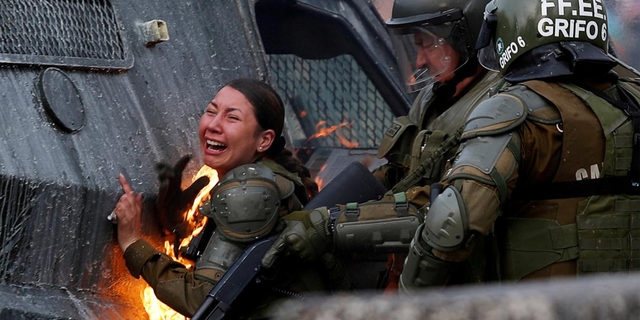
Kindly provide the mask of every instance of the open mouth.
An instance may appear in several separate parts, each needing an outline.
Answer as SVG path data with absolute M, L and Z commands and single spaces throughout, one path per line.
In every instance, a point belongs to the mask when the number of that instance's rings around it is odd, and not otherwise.
M 208 150 L 216 152 L 221 152 L 227 149 L 227 147 L 225 144 L 215 141 L 211 140 L 207 140 L 206 142 Z

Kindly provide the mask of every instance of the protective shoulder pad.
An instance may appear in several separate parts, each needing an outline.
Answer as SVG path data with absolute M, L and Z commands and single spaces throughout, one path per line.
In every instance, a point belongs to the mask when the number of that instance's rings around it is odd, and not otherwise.
M 280 165 L 274 161 L 269 159 L 265 159 L 257 162 L 266 166 L 270 169 L 277 175 L 275 180 L 280 190 L 281 199 L 286 199 L 290 197 L 295 193 L 296 187 L 304 187 L 298 175 L 294 173 L 290 172 Z
M 518 126 L 526 120 L 527 114 L 527 110 L 522 100 L 516 96 L 506 92 L 499 94 L 480 103 L 472 112 L 467 120 L 461 139 L 464 140 L 473 138 L 479 136 L 489 136 L 498 135 L 510 131 Z
M 394 147 L 398 145 L 398 142 L 402 142 L 404 140 L 402 138 L 406 136 L 410 138 L 414 137 L 412 133 L 413 133 L 417 127 L 415 123 L 407 116 L 403 116 L 396 118 L 390 127 L 386 131 L 382 141 L 378 149 L 377 157 L 382 158 L 386 156 Z M 408 141 L 409 145 L 413 142 L 412 141 Z M 402 146 L 398 146 L 402 149 Z
M 425 219 L 425 226 L 422 232 L 423 239 L 432 247 L 445 252 L 450 252 L 459 249 L 465 245 L 469 238 L 468 220 L 465 207 L 458 190 L 452 186 L 448 186 L 434 201 Z
M 528 114 L 528 120 L 548 124 L 557 124 L 562 122 L 561 114 L 556 106 L 542 95 L 536 91 L 536 88 L 540 86 L 547 86 L 543 81 L 537 80 L 528 81 L 516 86 L 512 87 L 509 93 L 518 97 L 524 102 L 525 108 L 527 108 Z M 561 92 L 556 93 L 561 95 Z
M 242 242 L 249 242 L 270 233 L 277 221 L 279 209 L 281 201 L 279 188 L 276 182 L 276 174 L 263 164 L 255 163 L 240 166 L 232 170 L 223 177 L 218 184 L 211 192 L 211 208 L 210 213 L 206 215 L 214 220 L 218 228 L 224 236 L 232 240 Z

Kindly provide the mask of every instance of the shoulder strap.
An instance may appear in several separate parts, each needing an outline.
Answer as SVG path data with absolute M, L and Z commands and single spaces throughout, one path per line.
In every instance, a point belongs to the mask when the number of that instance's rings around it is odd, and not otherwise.
M 561 160 L 552 181 L 555 182 L 575 180 L 575 172 L 587 164 L 604 161 L 603 157 L 605 153 L 606 139 L 602 126 L 598 117 L 590 106 L 568 89 L 557 83 L 535 80 L 522 83 L 527 88 L 548 101 L 559 111 L 562 119 L 562 131 Z M 587 145 L 585 141 L 592 142 Z
M 258 162 L 261 163 L 270 169 L 276 174 L 286 179 L 291 182 L 294 186 L 295 194 L 304 206 L 309 200 L 308 192 L 306 188 L 303 184 L 298 175 L 289 171 L 279 164 L 274 161 L 270 159 L 263 159 Z M 281 195 L 286 198 L 286 194 Z
M 387 194 L 393 194 L 406 191 L 420 181 L 420 180 L 433 165 L 440 158 L 448 151 L 452 148 L 456 147 L 459 143 L 464 127 L 460 127 L 455 133 L 441 144 L 439 148 L 435 150 L 431 156 L 426 158 L 415 170 L 402 180 L 395 185 Z

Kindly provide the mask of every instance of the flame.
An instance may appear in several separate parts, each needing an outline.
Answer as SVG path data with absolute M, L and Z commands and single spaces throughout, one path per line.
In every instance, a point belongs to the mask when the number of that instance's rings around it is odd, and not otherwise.
M 314 180 L 318 186 L 318 191 L 321 191 L 324 186 L 324 181 L 323 179 L 319 177 L 319 174 L 324 171 L 327 165 L 328 164 L 323 164 L 320 169 Z
M 337 133 L 337 136 L 340 142 L 345 146 L 349 148 L 354 148 L 359 146 L 359 143 L 357 142 L 350 142 L 339 133 Z
M 210 178 L 210 183 L 199 192 L 192 206 L 187 212 L 185 221 L 194 226 L 194 230 L 192 234 L 181 241 L 181 247 L 186 247 L 194 236 L 198 234 L 204 227 L 207 217 L 199 218 L 197 215 L 198 209 L 202 202 L 208 200 L 209 193 L 218 181 L 218 176 L 216 171 L 204 165 L 192 179 L 192 182 L 205 175 Z M 148 284 L 141 294 L 142 301 L 150 320 L 183 320 L 187 318 L 174 310 L 156 298 L 152 288 Z M 193 266 L 191 262 L 181 257 L 174 257 L 172 247 L 170 241 L 165 241 L 164 246 L 165 253 L 172 257 L 175 260 L 183 264 L 190 270 Z
M 339 129 L 347 126 L 352 127 L 354 122 L 343 122 L 338 125 L 334 125 L 326 128 L 327 121 L 323 120 L 316 123 L 316 133 L 310 136 L 307 141 L 321 137 L 327 136 L 334 132 L 338 139 L 341 144 L 349 148 L 353 148 L 359 146 L 359 142 L 352 142 L 348 140 L 343 136 L 341 135 L 340 131 L 336 131 Z
M 303 118 L 307 116 L 307 112 L 305 111 L 301 111 L 300 113 L 300 117 Z

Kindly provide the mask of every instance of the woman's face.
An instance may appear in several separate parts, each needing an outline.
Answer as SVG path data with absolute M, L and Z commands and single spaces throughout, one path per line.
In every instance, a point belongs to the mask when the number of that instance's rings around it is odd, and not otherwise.
M 275 134 L 273 130 L 262 130 L 255 116 L 254 108 L 243 94 L 231 87 L 227 86 L 222 88 L 207 106 L 200 120 L 199 132 L 200 144 L 203 155 L 204 163 L 208 166 L 218 171 L 218 175 L 221 177 L 234 168 L 238 166 L 254 162 L 259 157 L 261 153 L 267 150 L 273 141 Z

